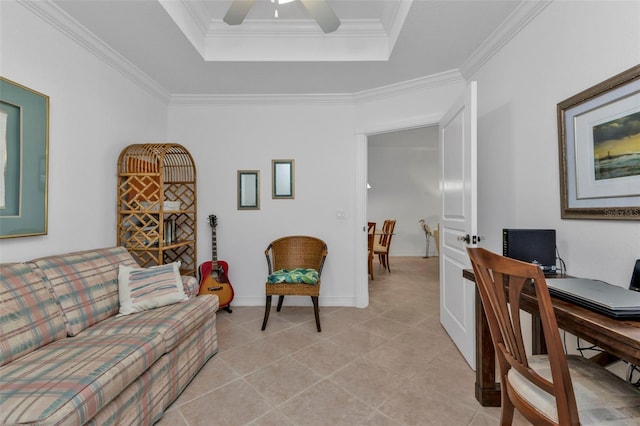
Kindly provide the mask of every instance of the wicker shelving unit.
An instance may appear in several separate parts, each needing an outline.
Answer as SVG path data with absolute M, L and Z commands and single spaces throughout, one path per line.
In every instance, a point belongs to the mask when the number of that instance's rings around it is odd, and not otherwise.
M 195 276 L 196 271 L 197 201 L 195 164 L 189 152 L 182 145 L 169 143 L 131 144 L 121 152 L 118 160 L 117 215 L 117 226 L 118 244 L 127 248 L 142 267 L 181 261 L 181 274 Z

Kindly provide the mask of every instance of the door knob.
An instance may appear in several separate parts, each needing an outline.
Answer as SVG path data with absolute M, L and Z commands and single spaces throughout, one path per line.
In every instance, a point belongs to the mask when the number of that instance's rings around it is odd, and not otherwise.
M 465 237 L 461 236 L 457 237 L 458 242 L 459 241 L 463 241 L 468 244 L 471 242 L 471 238 L 469 234 L 468 234 L 464 236 Z

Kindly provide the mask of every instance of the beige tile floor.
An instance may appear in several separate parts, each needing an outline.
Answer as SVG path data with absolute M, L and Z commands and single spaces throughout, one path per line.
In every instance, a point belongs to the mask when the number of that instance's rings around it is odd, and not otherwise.
M 287 298 L 280 314 L 273 309 L 265 332 L 260 331 L 264 311 L 263 307 L 234 307 L 232 315 L 222 310 L 218 314 L 219 353 L 208 362 L 157 424 L 162 426 L 237 425 L 499 425 L 499 408 L 482 408 L 474 398 L 474 374 L 439 323 L 438 258 L 391 257 L 392 272 L 388 273 L 374 262 L 375 280 L 369 282 L 370 304 L 366 309 L 320 306 L 322 333 L 316 331 L 312 308 L 287 306 Z M 529 424 L 516 414 L 515 425 Z

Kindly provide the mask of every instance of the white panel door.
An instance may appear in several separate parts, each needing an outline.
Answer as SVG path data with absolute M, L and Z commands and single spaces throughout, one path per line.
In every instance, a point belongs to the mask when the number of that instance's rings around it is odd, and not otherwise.
M 475 245 L 477 237 L 476 163 L 477 127 L 477 85 L 475 81 L 467 86 L 463 97 L 458 100 L 440 122 L 441 166 L 441 191 L 442 213 L 440 227 L 440 321 L 471 367 L 475 370 L 475 289 L 473 283 L 462 278 L 462 270 L 471 267 L 466 251 L 466 247 Z

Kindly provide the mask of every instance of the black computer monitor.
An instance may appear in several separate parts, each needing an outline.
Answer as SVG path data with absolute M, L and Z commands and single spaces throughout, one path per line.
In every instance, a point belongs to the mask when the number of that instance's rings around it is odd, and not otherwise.
M 635 263 L 634 269 L 632 273 L 632 276 L 629 288 L 633 290 L 640 291 L 640 259 L 638 259 Z
M 553 229 L 503 229 L 503 255 L 512 258 L 539 265 L 545 273 L 555 273 L 556 269 L 556 231 Z

